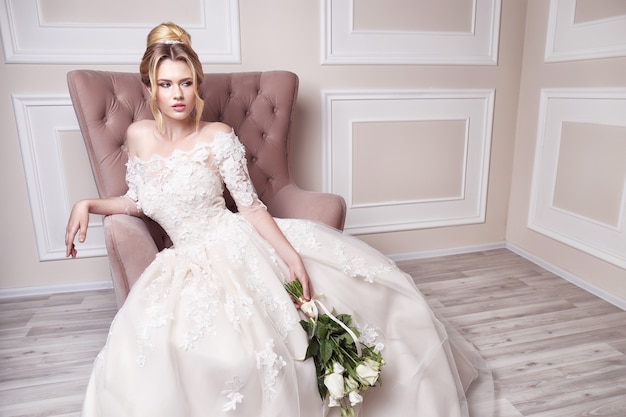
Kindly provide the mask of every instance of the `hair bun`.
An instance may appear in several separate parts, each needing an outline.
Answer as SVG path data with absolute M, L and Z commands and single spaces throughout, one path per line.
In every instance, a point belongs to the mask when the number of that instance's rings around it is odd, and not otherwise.
M 150 31 L 147 38 L 147 46 L 160 43 L 165 44 L 184 44 L 190 47 L 191 45 L 191 37 L 187 31 L 181 27 L 171 22 L 167 22 L 159 25 Z

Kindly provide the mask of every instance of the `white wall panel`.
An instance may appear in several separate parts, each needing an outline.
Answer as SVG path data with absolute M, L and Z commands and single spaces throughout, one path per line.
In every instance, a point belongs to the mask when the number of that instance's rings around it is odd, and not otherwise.
M 621 206 L 617 209 L 620 214 L 616 224 L 607 224 L 577 213 L 564 210 L 554 205 L 554 196 L 557 179 L 562 127 L 564 122 L 588 123 L 611 126 L 626 126 L 626 88 L 596 89 L 574 88 L 570 89 L 542 89 L 539 118 L 528 224 L 529 228 L 622 268 L 626 268 L 626 180 L 624 183 L 621 197 L 615 200 L 621 202 Z M 626 155 L 622 156 L 626 165 Z
M 626 56 L 626 15 L 620 15 L 612 17 L 579 23 L 575 23 L 576 0 L 551 0 L 545 55 L 545 62 L 552 62 L 579 60 L 622 56 Z
M 490 89 L 471 89 L 463 90 L 352 91 L 323 91 L 323 100 L 325 161 L 329 161 L 325 169 L 325 190 L 344 196 L 347 203 L 347 217 L 345 229 L 352 233 L 372 233 L 478 223 L 485 221 L 487 186 L 492 125 L 494 92 Z M 397 201 L 380 201 L 375 204 L 356 204 L 353 200 L 353 175 L 359 175 L 353 172 L 354 141 L 353 130 L 354 123 L 371 122 L 388 122 L 425 121 L 429 120 L 464 120 L 466 124 L 465 141 L 465 157 L 461 163 L 464 174 L 462 188 L 458 195 L 443 198 Z M 402 167 L 398 175 L 411 175 L 411 166 Z M 380 152 L 385 153 L 384 141 L 381 137 Z M 377 165 L 372 170 L 381 169 Z
M 70 211 L 72 202 L 68 201 L 64 164 L 72 164 L 73 160 L 64 161 L 61 140 L 63 133 L 68 131 L 79 132 L 78 123 L 69 97 L 60 95 L 22 95 L 14 94 L 13 101 L 15 114 L 34 227 L 39 259 L 43 261 L 65 259 L 65 228 Z M 79 246 L 78 253 L 80 257 L 106 256 L 103 227 L 101 217 L 94 217 L 90 222 L 87 242 Z
M 322 64 L 437 64 L 460 65 L 496 65 L 500 24 L 500 0 L 475 0 L 471 32 L 405 31 L 378 31 L 356 30 L 353 23 L 354 0 L 324 0 L 322 8 Z
M 40 3 L 36 0 L 1 0 L 0 5 L 0 27 L 6 63 L 105 64 L 137 64 L 141 59 L 145 46 L 146 35 L 155 24 L 122 24 L 118 23 L 100 24 L 72 22 L 48 24 L 41 19 Z M 184 26 L 192 36 L 194 48 L 203 63 L 241 63 L 240 46 L 238 0 L 201 0 L 203 11 L 200 24 Z M 151 4 L 146 2 L 147 8 Z

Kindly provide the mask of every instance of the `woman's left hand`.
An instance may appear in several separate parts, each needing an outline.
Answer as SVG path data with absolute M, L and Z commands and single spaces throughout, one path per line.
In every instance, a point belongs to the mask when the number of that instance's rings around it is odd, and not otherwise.
M 291 280 L 297 279 L 302 284 L 304 301 L 310 301 L 313 295 L 313 291 L 311 283 L 307 271 L 301 261 L 299 264 L 293 267 L 290 267 L 290 276 Z

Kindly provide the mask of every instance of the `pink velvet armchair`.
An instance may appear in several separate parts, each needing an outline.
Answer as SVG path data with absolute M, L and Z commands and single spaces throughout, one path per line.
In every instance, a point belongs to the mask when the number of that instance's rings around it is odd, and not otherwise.
M 295 184 L 290 176 L 288 155 L 289 151 L 290 127 L 298 89 L 298 78 L 294 73 L 283 71 L 207 74 L 200 90 L 205 101 L 203 120 L 224 122 L 232 126 L 246 148 L 250 175 L 259 196 L 273 216 L 316 220 L 338 229 L 343 229 L 346 210 L 344 199 L 336 195 L 302 190 Z M 88 154 L 99 195 L 105 197 L 124 195 L 127 190 L 125 179 L 127 156 L 123 148 L 127 128 L 132 122 L 152 117 L 149 107 L 149 98 L 138 74 L 85 70 L 68 72 L 69 91 Z M 160 251 L 171 244 L 165 232 L 153 220 L 123 215 L 112 215 L 104 218 L 105 238 L 118 305 L 122 305 L 130 289 L 141 273 Z M 225 195 L 230 209 L 236 209 L 229 195 Z

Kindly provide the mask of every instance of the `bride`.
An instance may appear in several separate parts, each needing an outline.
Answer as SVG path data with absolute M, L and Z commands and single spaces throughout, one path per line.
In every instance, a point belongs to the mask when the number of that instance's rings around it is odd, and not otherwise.
M 257 196 L 248 175 L 244 149 L 230 125 L 200 121 L 203 102 L 197 90 L 203 79 L 203 70 L 186 31 L 173 23 L 164 23 L 151 30 L 139 71 L 149 93 L 154 119 L 134 122 L 127 131 L 127 194 L 119 197 L 81 200 L 74 205 L 66 229 L 67 256 L 76 257 L 75 239 L 85 242 L 89 213 L 108 215 L 117 213 L 154 218 L 168 233 L 174 246 L 161 252 L 138 280 L 112 323 L 106 343 L 95 361 L 82 409 L 82 417 L 197 417 L 201 416 L 298 417 L 353 415 L 364 417 L 457 417 L 470 415 L 465 390 L 476 375 L 480 359 L 468 343 L 451 343 L 448 332 L 431 310 L 409 276 L 398 269 L 393 262 L 359 240 L 318 223 L 294 219 L 273 219 Z M 320 299 L 325 306 L 350 315 L 362 346 L 374 346 L 384 358 L 384 366 L 374 370 L 379 383 L 348 398 L 350 384 L 332 390 L 323 399 L 318 392 L 318 376 L 313 359 L 304 359 L 309 339 L 299 323 L 304 316 L 298 304 Z M 296 304 L 283 285 L 296 280 L 302 285 L 303 296 Z M 226 208 L 222 195 L 226 186 L 239 207 L 237 215 Z

